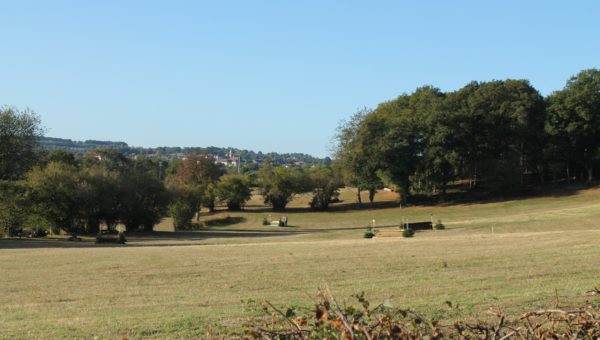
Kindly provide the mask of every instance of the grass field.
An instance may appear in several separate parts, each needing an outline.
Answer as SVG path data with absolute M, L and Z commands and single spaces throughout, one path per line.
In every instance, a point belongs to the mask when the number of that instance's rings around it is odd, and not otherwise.
M 261 226 L 262 217 L 270 215 L 275 220 L 281 215 L 269 212 L 258 197 L 252 199 L 245 212 L 205 214 L 201 220 L 219 220 L 229 214 L 238 223 L 206 227 L 199 231 L 173 232 L 170 221 L 164 220 L 153 235 L 130 235 L 127 246 L 94 245 L 91 238 L 77 244 L 61 239 L 33 240 L 0 240 L 0 338 L 57 338 L 62 337 L 103 338 L 138 337 L 181 338 L 200 337 L 210 331 L 214 334 L 235 334 L 245 321 L 260 314 L 250 309 L 242 300 L 268 300 L 277 305 L 295 305 L 310 308 L 318 287 L 328 284 L 341 301 L 362 290 L 374 303 L 389 297 L 395 306 L 411 307 L 425 314 L 450 319 L 484 318 L 488 307 L 497 306 L 509 312 L 547 305 L 556 296 L 577 296 L 599 284 L 600 240 L 600 188 L 576 191 L 560 191 L 546 196 L 484 203 L 398 208 L 393 193 L 379 193 L 377 208 L 356 210 L 348 208 L 354 201 L 353 192 L 343 191 L 341 202 L 328 213 L 306 211 L 307 197 L 297 197 L 287 214 L 291 225 L 286 228 Z M 448 230 L 420 232 L 412 239 L 396 238 L 362 239 L 365 228 L 374 219 L 377 226 L 397 225 L 403 217 L 411 221 L 442 219 Z M 460 310 L 449 312 L 443 303 L 447 300 L 460 304 Z

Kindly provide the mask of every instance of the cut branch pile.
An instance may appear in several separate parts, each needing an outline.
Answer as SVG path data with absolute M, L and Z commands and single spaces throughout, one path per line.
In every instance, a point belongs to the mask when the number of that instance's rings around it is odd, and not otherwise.
M 555 308 L 531 311 L 512 317 L 496 310 L 489 310 L 495 321 L 460 322 L 444 325 L 435 320 L 426 318 L 411 310 L 392 307 L 387 300 L 373 308 L 365 297 L 364 293 L 353 295 L 359 306 L 339 304 L 328 287 L 318 292 L 318 301 L 313 309 L 298 316 L 295 308 L 279 309 L 267 300 L 261 305 L 262 309 L 269 317 L 246 324 L 245 337 L 256 339 L 394 339 L 436 339 L 449 338 L 472 339 L 600 339 L 600 304 L 588 302 L 577 308 L 561 309 L 558 305 L 558 296 Z M 597 288 L 586 293 L 589 296 L 599 296 L 600 292 Z M 451 302 L 446 303 L 453 309 Z

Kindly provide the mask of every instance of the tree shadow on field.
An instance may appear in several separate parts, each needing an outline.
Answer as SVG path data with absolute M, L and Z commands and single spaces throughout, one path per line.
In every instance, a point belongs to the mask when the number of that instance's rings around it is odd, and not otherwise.
M 588 189 L 598 189 L 599 183 L 590 184 L 582 183 L 567 184 L 563 183 L 548 184 L 543 186 L 530 187 L 503 193 L 495 192 L 480 188 L 459 192 L 447 193 L 444 197 L 438 196 L 428 196 L 416 195 L 410 198 L 410 206 L 436 206 L 445 207 L 463 205 L 475 205 L 482 204 L 501 203 L 515 201 L 521 201 L 538 198 L 558 198 L 576 195 L 582 191 Z
M 600 182 L 597 181 L 590 184 L 581 182 L 569 184 L 563 183 L 554 183 L 541 186 L 535 186 L 507 192 L 495 192 L 482 188 L 478 188 L 470 190 L 462 189 L 464 190 L 448 193 L 443 196 L 440 194 L 431 196 L 421 195 L 414 195 L 410 196 L 407 203 L 402 205 L 402 207 L 429 207 L 434 206 L 445 207 L 463 205 L 468 205 L 498 203 L 514 201 L 522 201 L 537 198 L 558 198 L 576 195 L 585 190 L 600 189 Z M 360 204 L 356 201 L 352 202 L 342 202 L 331 205 L 327 212 L 340 212 L 383 209 L 396 208 L 400 207 L 399 201 L 388 200 L 375 202 L 372 205 L 367 202 Z M 308 208 L 290 208 L 285 211 L 296 212 L 300 212 L 315 211 Z
M 83 241 L 70 242 L 65 238 L 12 238 L 0 239 L 0 251 L 11 249 L 30 249 L 53 248 L 108 248 L 155 247 L 174 246 L 207 245 L 201 241 L 219 238 L 223 239 L 234 238 L 257 238 L 278 237 L 303 234 L 307 231 L 295 230 L 289 227 L 270 230 L 250 229 L 239 230 L 235 229 L 223 229 L 215 230 L 211 229 L 192 231 L 177 231 L 171 232 L 165 231 L 143 232 L 133 232 L 126 235 L 128 241 L 126 245 L 114 244 L 96 244 L 93 237 L 83 237 Z
M 37 238 L 33 239 L 25 238 L 21 239 L 15 238 L 7 238 L 5 239 L 0 239 L 0 250 L 15 249 L 30 249 L 53 248 L 82 248 L 99 247 L 97 248 L 106 247 L 122 247 L 125 245 L 111 244 L 95 244 L 94 241 L 86 240 L 76 242 L 72 242 L 65 239 L 47 238 Z
M 249 213 L 272 214 L 280 214 L 284 215 L 287 213 L 294 213 L 323 212 L 332 213 L 352 211 L 361 210 L 380 209 L 395 208 L 399 207 L 399 202 L 395 201 L 382 201 L 374 202 L 372 205 L 364 202 L 360 205 L 356 202 L 348 202 L 340 201 L 339 203 L 331 204 L 327 210 L 315 210 L 308 206 L 305 207 L 301 206 L 289 206 L 283 211 L 274 210 L 268 206 L 254 206 L 250 209 L 246 209 L 242 212 Z
M 206 226 L 210 227 L 217 226 L 226 226 L 238 224 L 245 222 L 246 222 L 246 218 L 238 216 L 230 216 L 228 215 L 223 217 L 204 220 L 203 222 Z

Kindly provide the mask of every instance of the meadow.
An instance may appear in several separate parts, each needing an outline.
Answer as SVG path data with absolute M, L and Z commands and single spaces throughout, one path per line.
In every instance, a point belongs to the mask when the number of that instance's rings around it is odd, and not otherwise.
M 165 219 L 152 234 L 128 234 L 129 243 L 125 246 L 95 245 L 90 237 L 81 242 L 66 242 L 64 238 L 0 240 L 0 338 L 143 338 L 186 338 L 241 334 L 245 322 L 262 314 L 246 302 L 267 300 L 276 305 L 311 308 L 318 288 L 328 284 L 341 301 L 350 301 L 350 295 L 363 291 L 373 303 L 388 298 L 394 306 L 409 307 L 424 314 L 446 320 L 487 318 L 485 312 L 492 306 L 509 312 L 545 306 L 557 299 L 578 296 L 599 284 L 597 265 L 600 261 L 600 188 L 559 190 L 534 197 L 467 203 L 398 207 L 395 193 L 379 192 L 375 208 L 352 209 L 356 200 L 352 191 L 345 190 L 330 212 L 313 212 L 307 209 L 307 196 L 297 196 L 286 213 L 272 213 L 256 195 L 242 212 L 204 213 L 200 218 L 209 224 L 198 231 L 173 232 L 171 220 Z M 442 220 L 447 230 L 418 232 L 414 238 L 362 238 L 365 228 L 374 220 L 377 226 L 397 226 L 403 218 L 412 221 Z M 273 220 L 284 214 L 289 220 L 289 227 L 261 226 L 261 220 L 270 215 Z M 444 301 L 451 301 L 460 308 L 449 310 Z

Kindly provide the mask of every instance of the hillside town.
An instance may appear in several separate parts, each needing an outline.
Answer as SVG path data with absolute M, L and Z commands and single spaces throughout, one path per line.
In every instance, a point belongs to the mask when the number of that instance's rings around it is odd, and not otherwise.
M 196 154 L 201 153 L 206 154 L 215 158 L 215 162 L 226 167 L 237 167 L 243 164 L 252 163 L 259 165 L 268 160 L 277 165 L 288 166 L 294 165 L 296 166 L 324 164 L 328 166 L 331 162 L 330 157 L 320 158 L 302 153 L 284 153 L 270 152 L 266 153 L 228 147 L 159 147 L 153 148 L 137 147 L 129 146 L 126 142 L 99 141 L 95 140 L 75 141 L 68 139 L 49 137 L 41 137 L 39 140 L 41 148 L 48 150 L 64 150 L 77 155 L 82 155 L 91 150 L 108 148 L 116 150 L 130 158 L 143 157 L 168 161 L 176 159 L 183 160 L 187 154 Z

